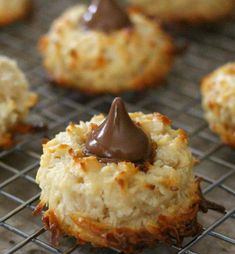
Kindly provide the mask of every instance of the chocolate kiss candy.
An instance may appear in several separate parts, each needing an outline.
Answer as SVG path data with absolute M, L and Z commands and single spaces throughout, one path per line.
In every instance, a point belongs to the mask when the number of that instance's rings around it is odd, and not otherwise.
M 104 161 L 112 161 L 114 162 L 121 161 L 142 162 L 151 158 L 152 152 L 152 145 L 150 140 L 143 130 L 134 123 L 129 116 L 127 112 L 124 104 L 121 98 L 116 98 L 113 102 L 109 113 L 107 117 L 101 125 L 97 129 L 93 130 L 87 140 L 86 144 L 85 153 L 89 155 L 95 155 L 100 159 Z
M 88 10 L 84 15 L 82 19 L 82 25 L 85 29 L 94 30 L 99 30 L 107 33 L 124 28 L 131 27 L 132 25 L 127 13 L 121 8 L 115 0 L 93 0 L 91 4 L 88 8 Z

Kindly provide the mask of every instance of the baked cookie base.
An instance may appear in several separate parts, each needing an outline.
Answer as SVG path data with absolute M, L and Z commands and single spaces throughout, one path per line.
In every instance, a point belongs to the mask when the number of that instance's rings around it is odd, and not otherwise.
M 190 208 L 183 214 L 173 217 L 160 216 L 158 220 L 159 227 L 151 226 L 147 228 L 137 230 L 130 228 L 113 228 L 107 225 L 74 215 L 70 216 L 75 226 L 73 228 L 65 225 L 57 218 L 55 211 L 49 209 L 43 216 L 43 221 L 46 229 L 51 231 L 52 235 L 52 242 L 54 245 L 58 245 L 60 236 L 64 234 L 75 237 L 79 243 L 91 243 L 98 247 L 103 247 L 114 248 L 118 250 L 123 251 L 126 253 L 134 253 L 148 247 L 152 247 L 161 242 L 171 245 L 174 244 L 180 246 L 185 237 L 195 236 L 202 232 L 202 226 L 197 221 L 197 214 L 200 205 L 196 204 Z M 39 204 L 39 208 L 45 205 Z M 75 228 L 79 228 L 79 230 L 75 230 Z

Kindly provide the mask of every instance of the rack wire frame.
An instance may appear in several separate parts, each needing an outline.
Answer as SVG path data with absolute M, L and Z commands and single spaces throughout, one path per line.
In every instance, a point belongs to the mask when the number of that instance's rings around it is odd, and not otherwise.
M 63 248 L 50 245 L 49 236 L 46 240 L 39 238 L 47 232 L 40 223 L 34 231 L 29 233 L 9 222 L 15 218 L 26 209 L 33 211 L 40 195 L 40 190 L 32 191 L 36 188 L 35 174 L 38 167 L 41 152 L 40 143 L 43 137 L 53 137 L 58 131 L 63 130 L 70 121 L 88 120 L 94 114 L 102 112 L 106 113 L 113 98 L 110 94 L 97 97 L 84 95 L 59 88 L 50 85 L 41 66 L 41 61 L 35 46 L 40 36 L 46 32 L 51 21 L 63 11 L 68 6 L 78 1 L 56 0 L 50 1 L 43 0 L 34 2 L 35 12 L 31 20 L 16 24 L 0 30 L 0 53 L 16 58 L 28 77 L 33 88 L 40 96 L 40 102 L 32 112 L 29 118 L 33 121 L 42 120 L 48 124 L 48 132 L 24 135 L 17 138 L 19 142 L 13 149 L 0 151 L 0 253 L 8 254 L 15 253 L 27 253 L 22 249 L 29 244 L 33 243 L 35 251 L 38 247 L 42 251 L 30 253 L 90 253 L 88 247 L 80 246 L 71 239 L 67 239 L 68 241 Z M 219 139 L 209 131 L 207 123 L 203 119 L 203 114 L 200 103 L 199 81 L 201 77 L 218 66 L 234 59 L 235 53 L 234 41 L 235 37 L 234 18 L 226 22 L 208 27 L 191 28 L 180 32 L 178 38 L 183 39 L 187 38 L 190 45 L 186 52 L 179 57 L 173 70 L 163 86 L 140 93 L 126 93 L 122 95 L 130 111 L 141 111 L 146 112 L 157 111 L 169 115 L 172 120 L 175 128 L 183 128 L 189 133 L 190 139 L 196 141 L 190 144 L 194 155 L 199 158 L 201 162 L 214 163 L 220 168 L 218 178 L 207 176 L 206 172 L 198 173 L 204 180 L 205 185 L 202 192 L 206 195 L 217 189 L 221 189 L 228 195 L 228 199 L 231 205 L 225 214 L 220 216 L 205 228 L 203 233 L 184 244 L 183 248 L 173 247 L 178 254 L 196 254 L 192 248 L 208 236 L 214 239 L 225 242 L 230 246 L 235 246 L 235 230 L 232 236 L 217 231 L 217 228 L 230 219 L 234 226 L 235 210 L 234 204 L 235 192 L 235 151 L 221 143 Z M 1 240 L 5 231 L 21 238 L 17 243 L 13 241 L 10 247 L 1 249 Z M 114 250 L 95 249 L 95 253 L 115 253 Z M 12 209 L 6 211 L 1 203 L 3 199 L 11 207 L 13 203 Z M 18 195 L 25 188 L 27 194 Z M 31 188 L 26 188 L 28 183 L 33 186 L 31 194 Z M 24 181 L 25 185 L 16 182 L 19 181 Z M 30 215 L 28 221 L 33 220 Z

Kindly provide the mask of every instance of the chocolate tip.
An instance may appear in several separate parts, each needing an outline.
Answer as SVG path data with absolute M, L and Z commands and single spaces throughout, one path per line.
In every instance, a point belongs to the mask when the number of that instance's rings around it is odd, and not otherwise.
M 123 101 L 121 97 L 115 97 L 112 103 L 114 103 L 119 102 L 120 104 L 120 102 L 123 103 Z
M 111 105 L 111 108 L 110 109 L 114 108 L 113 107 L 117 108 L 121 108 L 125 110 L 126 112 L 126 107 L 124 102 L 121 97 L 116 97 L 113 101 Z

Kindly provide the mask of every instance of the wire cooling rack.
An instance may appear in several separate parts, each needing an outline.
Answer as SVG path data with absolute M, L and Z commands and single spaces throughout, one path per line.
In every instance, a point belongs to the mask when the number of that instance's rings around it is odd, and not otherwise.
M 59 248 L 53 247 L 50 243 L 50 234 L 43 228 L 40 217 L 33 217 L 32 212 L 39 199 L 39 189 L 35 183 L 35 175 L 38 169 L 41 150 L 41 139 L 46 136 L 51 137 L 65 128 L 69 121 L 87 120 L 94 114 L 101 112 L 107 112 L 113 97 L 108 95 L 92 97 L 54 87 L 48 83 L 36 47 L 37 42 L 40 36 L 47 31 L 52 20 L 62 12 L 65 8 L 78 1 L 67 0 L 35 1 L 35 11 L 31 19 L 0 30 L 0 53 L 15 58 L 26 73 L 32 87 L 40 96 L 40 102 L 30 115 L 30 121 L 43 121 L 47 123 L 49 128 L 46 133 L 30 134 L 18 137 L 18 145 L 13 149 L 0 152 L 0 253 L 8 254 L 13 253 L 31 254 L 58 253 L 77 253 L 82 254 L 87 253 L 108 254 L 116 253 L 112 250 L 95 248 L 89 245 L 78 246 L 74 240 L 68 237 L 64 237 Z M 224 205 L 227 210 L 226 214 L 222 215 L 212 211 L 205 215 L 200 215 L 199 219 L 206 229 L 199 237 L 188 240 L 181 249 L 160 246 L 153 250 L 145 250 L 145 254 L 162 253 L 215 254 L 235 253 L 235 151 L 221 143 L 219 139 L 210 132 L 204 119 L 200 104 L 199 82 L 202 76 L 219 66 L 235 58 L 235 21 L 230 21 L 209 27 L 197 28 L 191 28 L 181 33 L 180 39 L 187 39 L 190 45 L 183 55 L 179 56 L 175 66 L 164 86 L 139 93 L 127 93 L 122 95 L 126 102 L 130 111 L 139 111 L 148 112 L 157 111 L 167 115 L 172 119 L 175 127 L 183 128 L 190 134 L 190 145 L 195 156 L 199 158 L 201 162 L 195 169 L 196 173 L 204 178 L 202 187 L 206 197 Z

